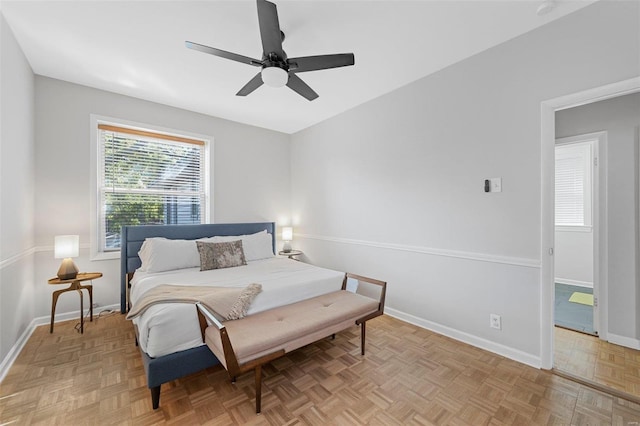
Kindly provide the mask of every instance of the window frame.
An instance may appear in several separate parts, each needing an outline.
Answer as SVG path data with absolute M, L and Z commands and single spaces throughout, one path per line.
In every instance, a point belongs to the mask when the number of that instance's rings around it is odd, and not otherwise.
M 120 259 L 120 250 L 112 251 L 103 251 L 101 245 L 102 238 L 100 234 L 102 230 L 100 213 L 102 209 L 100 193 L 100 186 L 102 168 L 100 164 L 101 133 L 97 126 L 102 125 L 133 129 L 134 131 L 151 132 L 178 137 L 194 139 L 204 142 L 203 153 L 203 178 L 204 204 L 202 211 L 201 223 L 212 223 L 212 206 L 210 189 L 212 185 L 211 179 L 212 175 L 210 168 L 213 161 L 211 157 L 213 142 L 213 137 L 182 130 L 162 127 L 150 124 L 91 114 L 90 119 L 90 158 L 91 176 L 90 183 L 91 187 L 90 236 L 90 260 L 97 260 Z

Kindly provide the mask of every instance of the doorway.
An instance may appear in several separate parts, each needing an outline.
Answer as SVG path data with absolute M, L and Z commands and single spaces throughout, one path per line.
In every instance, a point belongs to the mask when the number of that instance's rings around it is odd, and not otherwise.
M 555 115 L 557 111 L 616 97 L 640 91 L 640 76 L 631 79 L 541 102 L 541 256 L 541 302 L 540 306 L 541 312 L 540 344 L 541 350 L 540 364 L 542 368 L 549 369 L 553 368 L 553 349 L 554 327 L 553 323 L 554 285 L 555 272 L 554 265 L 555 222 L 554 214 L 555 198 L 554 188 L 555 174 Z M 597 272 L 601 293 L 598 299 L 600 317 L 599 324 L 599 336 L 606 340 L 608 327 L 607 312 L 607 295 L 604 282 L 599 278 L 607 276 L 607 266 L 608 262 L 606 229 L 599 230 L 603 237 L 597 244 L 600 249 L 599 261 L 600 266 Z M 601 222 L 606 225 L 606 216 L 601 218 Z
M 554 191 L 555 181 L 555 148 L 556 112 L 562 111 L 608 99 L 615 98 L 640 91 L 640 77 L 552 100 L 542 103 L 541 114 L 542 122 L 542 211 L 541 260 L 541 295 L 542 299 L 541 310 L 541 363 L 543 368 L 551 369 L 554 365 L 554 314 L 553 310 L 555 299 L 554 287 L 556 275 L 555 264 L 558 260 L 555 255 L 558 248 L 555 227 L 555 195 Z M 608 267 L 609 263 L 608 258 L 607 206 L 603 205 L 599 208 L 594 209 L 594 223 L 601 226 L 600 232 L 594 232 L 594 250 L 599 251 L 601 255 L 595 254 L 593 278 L 595 292 L 594 301 L 600 308 L 596 310 L 595 327 L 602 339 L 586 336 L 594 340 L 596 346 L 609 345 L 608 340 L 614 342 L 622 336 L 610 333 L 608 321 L 609 294 L 607 290 Z M 613 350 L 623 349 L 633 351 L 638 342 L 632 338 L 622 343 L 626 348 L 619 346 Z M 612 300 L 616 309 L 612 312 L 615 321 L 620 300 Z M 602 190 L 607 191 L 606 174 L 602 174 Z M 600 150 L 603 155 L 607 152 L 602 143 Z M 607 200 L 606 193 L 601 193 L 602 200 Z M 601 158 L 602 163 L 606 165 L 606 158 Z M 596 213 L 602 215 L 599 219 L 595 217 Z M 617 286 L 619 280 L 613 280 Z M 638 206 L 634 208 L 637 215 Z M 616 269 L 611 274 L 616 275 Z M 599 311 L 600 317 L 596 316 Z
M 599 227 L 600 198 L 599 170 L 603 165 L 598 163 L 600 149 L 605 147 L 606 131 L 556 139 L 555 148 L 555 210 L 554 223 L 555 227 L 554 298 L 554 326 L 597 336 L 599 327 L 598 303 L 599 289 L 596 268 L 599 263 L 597 246 Z

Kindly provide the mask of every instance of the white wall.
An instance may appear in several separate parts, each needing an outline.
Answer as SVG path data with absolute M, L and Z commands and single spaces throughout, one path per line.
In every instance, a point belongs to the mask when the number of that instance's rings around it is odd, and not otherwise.
M 593 288 L 593 274 L 594 270 L 593 261 L 593 234 L 592 230 L 584 229 L 580 231 L 572 230 L 556 230 L 555 235 L 554 256 L 555 282 Z
M 0 218 L 0 374 L 2 370 L 2 362 L 10 352 L 14 344 L 25 331 L 33 318 L 35 310 L 34 300 L 40 297 L 34 285 L 33 275 L 34 259 L 33 245 L 34 237 L 33 215 L 34 203 L 34 79 L 32 71 L 3 16 L 0 13 Z
M 297 221 L 295 246 L 304 250 L 311 262 L 372 276 L 389 281 L 388 311 L 401 317 L 533 364 L 540 363 L 540 212 L 541 208 L 540 105 L 544 100 L 640 75 L 638 2 L 600 2 L 294 135 L 292 149 L 293 214 Z M 484 178 L 503 177 L 503 193 L 483 193 Z M 489 329 L 489 313 L 502 314 L 503 330 Z
M 609 308 L 608 312 L 609 332 L 617 336 L 639 339 L 638 318 L 640 316 L 639 291 L 636 275 L 637 264 L 636 241 L 638 230 L 637 224 L 638 212 L 637 208 L 638 186 L 637 177 L 638 159 L 637 151 L 638 141 L 638 129 L 640 125 L 640 92 L 575 108 L 556 112 L 556 137 L 565 137 L 600 131 L 607 131 L 606 198 L 608 237 L 608 275 L 607 279 Z
M 35 244 L 42 248 L 36 255 L 36 287 L 42 296 L 35 301 L 35 316 L 46 315 L 50 309 L 50 288 L 45 282 L 57 272 L 59 260 L 54 259 L 52 248 L 54 236 L 61 234 L 80 234 L 81 256 L 75 261 L 81 271 L 101 271 L 105 276 L 94 282 L 94 301 L 102 306 L 120 303 L 120 260 L 91 261 L 89 257 L 90 203 L 91 188 L 90 183 L 90 113 L 210 136 L 213 140 L 210 163 L 214 167 L 211 175 L 212 201 L 211 219 L 216 222 L 276 221 L 290 213 L 290 139 L 289 135 L 250 126 L 44 77 L 36 76 L 36 183 Z M 78 310 L 78 296 L 71 294 L 59 298 L 58 312 Z

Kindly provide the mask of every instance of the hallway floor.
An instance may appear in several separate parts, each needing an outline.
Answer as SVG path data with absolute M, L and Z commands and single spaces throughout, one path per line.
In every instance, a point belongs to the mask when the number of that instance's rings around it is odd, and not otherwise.
M 573 330 L 591 334 L 596 334 L 593 325 L 593 306 L 577 303 L 570 301 L 572 294 L 576 292 L 593 295 L 593 289 L 565 284 L 555 283 L 555 325 Z
M 620 346 L 601 340 L 597 337 L 569 330 L 559 327 L 555 327 L 554 354 L 554 368 L 564 371 L 569 373 L 632 395 L 640 399 L 640 351 Z

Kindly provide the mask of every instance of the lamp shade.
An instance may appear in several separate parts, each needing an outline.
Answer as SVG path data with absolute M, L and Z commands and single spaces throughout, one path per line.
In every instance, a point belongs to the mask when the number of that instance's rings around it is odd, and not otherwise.
M 290 242 L 293 238 L 293 228 L 291 227 L 283 227 L 282 230 L 282 240 L 284 241 L 283 248 L 283 252 L 287 253 L 291 252 L 291 246 Z
M 54 255 L 55 259 L 64 258 L 71 258 L 79 256 L 79 235 L 62 235 L 60 236 L 55 236 Z
M 291 227 L 283 227 L 282 230 L 282 240 L 285 241 L 291 241 L 293 238 L 293 228 Z

